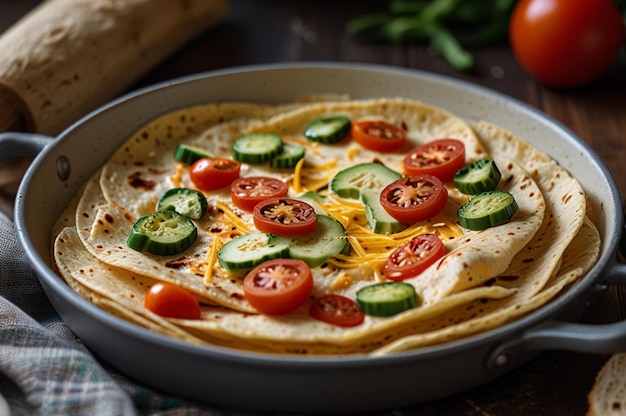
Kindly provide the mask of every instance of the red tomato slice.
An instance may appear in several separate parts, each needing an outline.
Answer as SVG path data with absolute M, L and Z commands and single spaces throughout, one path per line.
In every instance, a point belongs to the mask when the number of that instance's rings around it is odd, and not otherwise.
M 447 191 L 443 184 L 437 177 L 429 175 L 414 175 L 404 177 L 386 186 L 380 194 L 380 202 L 384 209 L 392 216 L 399 221 L 407 223 L 412 223 L 428 219 L 436 215 L 444 209 L 448 196 Z
M 190 171 L 190 177 L 195 186 L 199 189 L 207 191 L 219 189 L 229 185 L 239 177 L 241 165 L 239 162 L 230 159 L 215 157 L 217 158 L 204 158 L 200 159 L 193 164 Z
M 159 282 L 150 287 L 144 298 L 144 307 L 154 313 L 160 316 L 172 318 L 187 319 L 197 319 L 201 318 L 201 310 L 198 302 L 192 293 L 188 290 L 175 284 L 164 282 Z
M 406 133 L 403 129 L 393 124 L 380 120 L 363 120 L 354 122 L 351 124 L 351 135 L 352 139 L 364 147 L 371 150 L 381 152 L 389 152 L 397 150 L 403 147 L 407 141 Z
M 235 206 L 247 211 L 252 211 L 255 205 L 264 200 L 269 198 L 286 196 L 289 187 L 282 181 L 276 178 L 259 176 L 255 177 L 242 177 L 233 181 L 231 185 L 231 199 Z
M 429 174 L 437 177 L 444 182 L 451 180 L 457 171 L 465 165 L 465 149 L 464 145 L 461 141 L 454 139 L 438 139 L 418 147 L 413 150 L 405 157 L 403 165 L 407 175 Z
M 399 247 L 390 254 L 382 270 L 382 274 L 387 278 L 391 280 L 398 281 L 417 276 L 425 270 L 446 253 L 445 247 L 439 238 L 433 234 L 424 234 L 415 237 Z
M 317 225 L 317 216 L 313 207 L 305 202 L 288 198 L 271 198 L 258 203 L 253 210 L 253 218 L 256 228 L 261 232 L 286 236 L 291 236 L 305 234 L 314 231 Z
M 303 305 L 308 300 L 313 288 L 313 276 L 310 268 L 304 261 L 295 259 L 273 259 L 265 262 L 257 266 L 246 275 L 243 282 L 243 289 L 246 300 L 261 313 L 272 315 L 284 314 L 292 311 Z
M 355 301 L 347 297 L 335 294 L 329 294 L 317 298 L 311 306 L 310 311 L 311 316 L 316 319 L 330 324 L 342 327 L 351 327 L 360 325 L 364 321 L 365 315 L 360 309 Z

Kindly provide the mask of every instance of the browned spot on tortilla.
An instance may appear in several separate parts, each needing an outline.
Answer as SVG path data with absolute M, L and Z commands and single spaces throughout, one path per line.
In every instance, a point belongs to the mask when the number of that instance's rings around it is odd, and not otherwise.
M 571 200 L 572 196 L 571 194 L 569 194 L 565 195 L 562 199 L 563 203 L 566 204 Z
M 112 223 L 114 222 L 114 219 L 112 215 L 108 213 L 106 213 L 104 217 L 107 222 Z
M 141 177 L 142 173 L 140 172 L 135 172 L 128 176 L 127 182 L 132 188 L 139 189 L 151 190 L 155 188 L 156 182 L 148 179 L 144 179 Z
M 177 259 L 172 260 L 165 263 L 165 266 L 169 268 L 176 269 L 180 269 L 187 266 L 189 264 L 189 260 L 188 257 L 184 256 Z

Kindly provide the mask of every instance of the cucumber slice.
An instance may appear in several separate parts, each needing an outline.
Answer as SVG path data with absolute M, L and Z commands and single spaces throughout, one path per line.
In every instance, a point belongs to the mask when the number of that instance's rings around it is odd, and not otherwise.
M 279 135 L 268 133 L 255 133 L 242 136 L 235 140 L 232 150 L 233 158 L 238 161 L 243 163 L 256 164 L 265 163 L 282 152 L 283 148 L 283 142 Z
M 157 206 L 157 210 L 173 210 L 191 219 L 198 220 L 202 218 L 207 209 L 207 201 L 205 195 L 196 190 L 187 188 L 172 188 L 165 192 L 158 202 Z
M 305 131 L 305 135 L 309 140 L 326 144 L 331 144 L 336 143 L 344 139 L 350 130 L 351 122 L 349 118 L 345 116 L 328 116 L 313 120 L 307 127 Z
M 278 241 L 271 235 L 256 231 L 252 231 L 228 242 L 222 246 L 217 255 L 218 261 L 221 266 L 235 276 L 242 277 L 251 269 L 265 261 L 277 258 L 289 258 L 289 247 L 286 243 Z
M 417 295 L 414 287 L 408 283 L 400 282 L 385 282 L 364 287 L 358 291 L 356 297 L 357 303 L 363 312 L 368 315 L 385 317 L 394 315 L 417 306 Z
M 214 154 L 206 150 L 193 146 L 183 144 L 179 144 L 176 149 L 174 156 L 175 160 L 179 162 L 191 165 L 201 158 L 213 158 Z
M 294 168 L 297 164 L 305 155 L 305 147 L 299 144 L 295 143 L 284 143 L 282 152 L 275 157 L 270 160 L 269 165 L 271 168 L 282 169 L 289 169 Z
M 346 238 L 346 231 L 341 223 L 329 216 L 325 215 L 318 215 L 318 221 L 316 229 L 313 232 L 291 238 L 279 236 L 275 237 L 278 242 L 288 245 L 289 249 L 289 255 L 291 258 L 303 260 L 311 267 L 315 267 L 320 265 L 333 256 L 340 253 L 347 254 L 349 250 L 349 244 Z
M 130 235 L 127 240 L 127 246 L 132 249 L 139 251 L 161 256 L 167 256 L 181 253 L 188 249 L 195 241 L 197 237 L 197 229 L 190 219 L 172 210 L 162 210 L 141 217 L 134 222 Z
M 473 195 L 482 192 L 495 190 L 501 178 L 501 174 L 495 162 L 491 159 L 480 159 L 467 164 L 456 173 L 454 177 L 454 181 L 455 185 L 460 192 L 469 195 Z
M 398 232 L 407 227 L 407 224 L 400 222 L 390 215 L 381 205 L 379 196 L 384 187 L 390 183 L 401 178 L 401 174 L 379 163 L 365 163 L 352 166 L 337 173 L 331 180 L 329 186 L 332 192 L 343 198 L 358 199 L 365 205 L 366 215 L 369 227 L 373 232 L 381 234 Z
M 326 215 L 326 210 L 322 207 L 321 203 L 325 203 L 325 198 L 317 193 L 311 191 L 300 195 L 293 199 L 295 199 L 305 202 L 314 208 L 316 214 L 321 215 Z
M 519 208 L 512 194 L 508 192 L 499 190 L 485 192 L 480 193 L 472 197 L 467 203 L 460 207 L 457 213 L 459 224 L 465 228 L 476 231 L 482 230 L 508 222 Z

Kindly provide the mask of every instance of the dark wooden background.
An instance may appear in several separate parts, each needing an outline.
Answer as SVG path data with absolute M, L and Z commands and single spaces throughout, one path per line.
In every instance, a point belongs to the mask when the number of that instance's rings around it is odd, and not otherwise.
M 529 78 L 516 62 L 506 42 L 488 47 L 472 50 L 476 59 L 476 69 L 466 74 L 453 71 L 444 60 L 434 54 L 424 45 L 404 45 L 366 44 L 351 39 L 344 32 L 345 25 L 352 18 L 370 12 L 384 9 L 385 1 L 376 0 L 231 0 L 230 12 L 226 21 L 197 38 L 137 82 L 131 89 L 180 76 L 208 70 L 251 64 L 298 61 L 325 61 L 375 63 L 431 71 L 485 86 L 532 105 L 566 125 L 592 146 L 614 175 L 622 194 L 626 193 L 626 55 L 623 50 L 616 63 L 602 79 L 586 87 L 570 90 L 546 88 Z M 587 395 L 592 387 L 596 375 L 609 356 L 564 352 L 544 352 L 535 359 L 496 381 L 449 398 L 387 413 L 398 416 L 419 415 L 513 416 L 518 415 L 584 415 L 587 410 Z M 585 322 L 606 323 L 626 318 L 621 287 L 611 287 L 594 300 L 583 318 Z M 39 2 L 32 0 L 0 0 L 0 32 L 8 27 Z M 426 373 L 415 377 L 429 377 Z

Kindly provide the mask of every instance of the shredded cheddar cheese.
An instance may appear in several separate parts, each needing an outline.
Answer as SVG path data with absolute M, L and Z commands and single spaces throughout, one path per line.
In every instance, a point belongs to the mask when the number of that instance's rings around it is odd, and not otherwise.
M 216 207 L 221 210 L 224 214 L 225 218 L 242 234 L 250 232 L 251 230 L 250 226 L 243 221 L 236 215 L 228 205 L 221 201 L 216 201 Z
M 217 260 L 217 255 L 220 248 L 222 247 L 223 243 L 220 238 L 214 237 L 212 241 L 204 263 L 205 263 L 204 283 L 208 285 L 211 283 L 215 264 Z
M 175 172 L 174 174 L 170 176 L 170 180 L 174 186 L 175 187 L 180 187 L 181 185 L 182 177 L 185 167 L 185 165 L 179 162 L 176 166 Z
M 294 191 L 298 194 L 302 193 L 302 186 L 301 181 L 302 173 L 302 169 L 304 162 L 304 158 L 301 158 L 297 163 L 294 170 L 294 174 L 292 187 Z
M 334 267 L 340 269 L 351 269 L 362 267 L 373 270 L 376 281 L 383 281 L 382 269 L 391 251 L 418 235 L 426 233 L 432 233 L 439 236 L 443 240 L 461 237 L 462 231 L 446 214 L 441 213 L 429 221 L 413 224 L 398 233 L 390 234 L 377 234 L 368 229 L 364 205 L 359 201 L 343 199 L 331 194 L 328 202 L 322 205 L 327 212 L 344 226 L 348 235 L 348 239 L 351 249 L 351 255 L 338 255 L 327 261 Z

